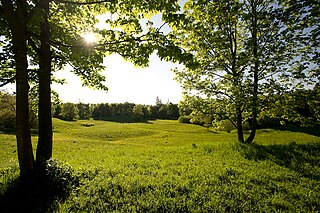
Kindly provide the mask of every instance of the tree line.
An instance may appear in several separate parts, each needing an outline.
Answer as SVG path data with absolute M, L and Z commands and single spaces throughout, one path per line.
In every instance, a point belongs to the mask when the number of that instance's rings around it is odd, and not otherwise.
M 63 103 L 59 105 L 55 106 L 53 116 L 61 119 L 69 121 L 73 121 L 79 119 L 88 119 L 92 118 L 96 120 L 116 121 L 123 122 L 137 122 L 146 121 L 152 119 L 178 119 L 179 115 L 179 110 L 177 104 L 173 104 L 169 102 L 165 104 L 159 102 L 155 105 L 144 105 L 125 102 L 126 103 L 106 103 L 94 104 L 76 103 L 78 104 L 70 103 Z
M 179 111 L 178 104 L 174 104 L 168 101 L 165 105 L 158 97 L 155 105 L 146 105 L 130 103 L 103 103 L 97 104 L 75 103 L 60 103 L 59 101 L 55 101 L 52 107 L 52 116 L 67 121 L 84 120 L 92 118 L 96 120 L 101 120 L 121 122 L 142 122 L 153 119 L 178 119 L 179 115 Z M 16 130 L 16 104 L 15 95 L 4 92 L 0 92 L 0 131 L 12 132 Z M 37 112 L 38 112 L 36 99 L 30 98 L 30 105 L 29 118 L 30 128 L 37 132 L 38 132 L 39 125 L 37 117 Z

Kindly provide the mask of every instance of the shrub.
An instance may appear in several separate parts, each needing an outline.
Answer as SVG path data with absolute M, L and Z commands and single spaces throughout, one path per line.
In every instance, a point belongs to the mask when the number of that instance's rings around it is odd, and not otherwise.
M 204 119 L 196 116 L 197 117 L 192 117 L 190 121 L 192 124 L 203 126 L 205 123 Z
M 235 128 L 231 122 L 232 121 L 226 120 L 220 120 L 222 121 L 214 122 L 213 125 L 217 131 L 225 131 L 229 133 L 231 132 L 231 130 L 235 129 Z
M 11 131 L 15 130 L 16 126 L 16 117 L 14 112 L 9 110 L 4 109 L 4 110 L 2 109 L 0 113 L 0 130 L 6 131 L 13 130 Z
M 18 174 L 18 168 L 12 169 L 5 171 L 0 171 L 0 177 L 3 175 L 4 179 L 0 178 L 0 200 L 1 212 L 55 212 L 58 207 L 59 203 L 68 197 L 72 191 L 74 189 L 80 185 L 80 174 L 75 173 L 73 169 L 69 166 L 52 159 L 37 167 L 34 173 L 27 178 L 21 178 Z
M 191 122 L 190 123 L 191 117 L 192 116 L 181 116 L 178 118 L 178 122 L 181 123 L 186 123 L 190 124 Z

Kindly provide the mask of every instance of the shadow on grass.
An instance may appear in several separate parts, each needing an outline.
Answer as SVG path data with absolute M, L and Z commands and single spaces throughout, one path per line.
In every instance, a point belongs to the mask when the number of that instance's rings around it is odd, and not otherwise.
M 98 118 L 94 118 L 94 120 L 100 120 L 113 122 L 120 123 L 142 123 L 151 124 L 153 123 L 149 121 L 154 119 L 148 119 L 142 118 L 136 119 L 131 117 L 125 116 L 115 116 L 113 117 L 108 117 Z
M 320 144 L 318 143 L 298 144 L 293 142 L 288 145 L 267 145 L 249 144 L 251 145 L 241 144 L 241 151 L 246 159 L 258 161 L 265 160 L 269 160 L 281 166 L 283 166 L 299 173 L 303 176 L 312 179 L 316 180 L 320 180 Z
M 39 169 L 32 175 L 26 179 L 23 179 L 18 176 L 12 178 L 12 174 L 4 174 L 5 179 L 7 177 L 11 179 L 6 182 L 5 186 L 0 186 L 0 206 L 1 212 L 54 212 L 58 206 L 58 202 L 61 202 L 69 196 L 73 188 L 79 185 L 79 177 L 73 175 L 73 170 L 69 167 L 50 159 L 44 167 Z
M 286 126 L 282 126 L 284 127 L 275 128 L 278 130 L 284 130 L 294 132 L 300 132 L 315 136 L 320 137 L 320 125 L 318 125 L 311 127 L 302 127 L 294 125 L 288 125 Z
M 14 129 L 9 129 L 5 130 L 2 130 L 1 129 L 0 134 L 15 135 L 16 135 L 16 130 Z M 31 136 L 37 136 L 38 134 L 38 129 L 30 129 Z

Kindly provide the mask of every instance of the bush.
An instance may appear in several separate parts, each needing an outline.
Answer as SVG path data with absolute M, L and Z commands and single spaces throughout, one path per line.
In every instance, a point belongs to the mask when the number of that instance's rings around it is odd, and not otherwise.
M 191 116 L 181 116 L 178 118 L 178 122 L 180 123 L 184 123 L 191 124 L 190 119 L 191 121 Z
M 231 132 L 231 130 L 235 129 L 235 128 L 231 122 L 232 121 L 226 120 L 220 120 L 222 121 L 214 122 L 213 121 L 213 125 L 217 131 L 225 131 L 229 133 Z
M 52 159 L 39 166 L 29 178 L 22 178 L 18 175 L 19 171 L 18 168 L 5 171 L 0 171 L 0 177 L 3 175 L 3 179 L 0 178 L 0 200 L 1 212 L 55 212 L 58 207 L 59 203 L 66 199 L 74 189 L 80 185 L 80 174 L 76 173 L 71 167 L 55 160 Z
M 203 126 L 205 123 L 204 119 L 199 117 L 195 117 L 191 118 L 190 122 L 193 124 Z
M 11 131 L 15 130 L 16 126 L 16 116 L 14 112 L 9 110 L 3 109 L 5 110 L 2 109 L 1 113 L 0 111 L 0 130 L 5 131 Z

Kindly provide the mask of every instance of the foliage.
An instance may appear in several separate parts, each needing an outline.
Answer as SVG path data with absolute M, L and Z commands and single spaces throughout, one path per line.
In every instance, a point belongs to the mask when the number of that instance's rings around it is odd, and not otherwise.
M 78 110 L 79 119 L 87 119 L 91 118 L 91 113 L 90 104 L 86 104 L 79 102 L 81 103 L 76 104 L 76 106 Z
M 281 125 L 290 124 L 294 124 L 300 126 L 313 126 L 319 124 L 320 121 L 319 116 L 319 108 L 320 104 L 319 90 L 316 85 L 312 90 L 302 89 L 298 89 L 294 91 L 274 94 L 270 94 L 267 96 L 262 96 L 260 97 L 262 105 L 261 109 L 260 114 L 259 122 L 261 127 L 275 127 Z
M 14 96 L 7 93 L 0 93 L 0 106 L 1 110 L 0 115 L 0 130 L 4 131 L 5 130 L 15 130 L 15 123 L 16 125 L 15 118 L 16 118 L 15 113 L 15 98 Z
M 143 120 L 145 116 L 144 114 L 142 105 L 135 105 L 132 110 L 132 118 L 133 116 L 134 120 L 139 121 Z
M 189 116 L 183 115 L 185 116 L 181 116 L 178 118 L 178 122 L 181 123 L 188 123 L 186 124 L 190 123 L 188 124 L 192 123 L 189 121 L 191 120 L 191 116 Z
M 10 94 L 6 92 L 0 92 L 0 110 L 1 108 L 0 115 L 0 131 L 15 131 L 16 127 L 16 106 L 15 95 Z M 30 107 L 30 126 L 33 130 L 38 128 L 37 116 L 36 118 L 37 112 L 37 108 Z M 30 104 L 31 106 L 35 104 L 35 101 L 30 98 Z
M 226 120 L 221 120 L 221 121 L 213 123 L 213 127 L 218 131 L 225 131 L 229 133 L 231 132 L 231 130 L 235 129 L 234 125 L 230 122 L 232 121 Z
M 61 114 L 58 116 L 62 119 L 68 121 L 73 121 L 79 119 L 79 111 L 75 104 L 71 103 L 64 103 L 63 105 L 62 103 Z
M 319 62 L 310 57 L 318 55 L 319 49 L 312 38 L 319 36 L 314 31 L 307 28 L 318 28 L 315 21 L 319 16 L 311 12 L 312 18 L 308 25 L 301 26 L 302 18 L 306 23 L 309 12 L 317 8 L 319 4 L 313 5 L 308 1 L 298 13 L 293 10 L 294 6 L 291 1 L 287 1 L 289 7 L 282 1 L 259 1 L 255 0 L 241 1 L 208 1 L 188 0 L 184 7 L 184 12 L 176 15 L 177 21 L 171 23 L 177 43 L 183 47 L 189 52 L 194 54 L 199 66 L 175 71 L 177 80 L 182 83 L 185 94 L 185 105 L 192 109 L 199 108 L 191 111 L 198 121 L 201 116 L 208 114 L 214 117 L 217 121 L 225 119 L 231 120 L 238 130 L 238 140 L 243 142 L 242 124 L 246 121 L 251 121 L 251 133 L 247 141 L 251 142 L 254 138 L 259 108 L 264 106 L 258 96 L 267 96 L 281 88 L 282 91 L 287 92 L 293 88 L 312 83 L 317 78 L 315 74 L 319 67 Z M 297 21 L 296 26 L 291 22 L 290 17 L 294 17 Z M 313 48 L 308 46 L 308 42 L 312 42 Z
M 63 164 L 56 160 L 51 159 L 35 171 L 34 174 L 26 179 L 21 178 L 18 174 L 18 168 L 12 168 L 1 171 L 1 176 L 3 179 L 1 180 L 0 197 L 0 203 L 3 212 L 26 212 L 24 211 L 33 212 L 41 212 L 54 211 L 62 201 L 68 197 L 72 190 L 79 185 L 79 177 L 70 166 Z
M 166 104 L 159 103 L 155 105 L 144 105 L 129 103 L 121 103 L 117 104 L 113 103 L 109 104 L 108 103 L 102 104 L 91 104 L 92 113 L 92 117 L 95 119 L 112 120 L 116 121 L 118 117 L 130 121 L 140 121 L 148 119 L 177 119 L 179 116 L 179 112 L 177 104 L 173 104 L 169 102 Z

